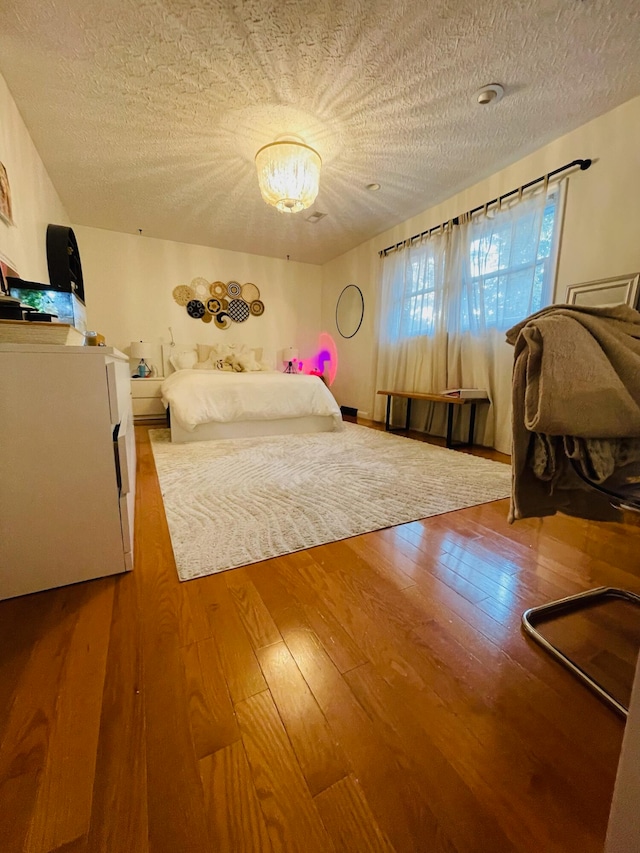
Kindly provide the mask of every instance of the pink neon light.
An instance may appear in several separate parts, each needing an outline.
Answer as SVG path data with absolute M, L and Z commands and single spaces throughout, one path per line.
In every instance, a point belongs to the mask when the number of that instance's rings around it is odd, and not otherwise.
M 338 362 L 337 348 L 333 339 L 328 333 L 324 332 L 320 334 L 318 344 L 319 348 L 317 353 L 308 359 L 301 359 L 298 363 L 298 371 L 306 374 L 324 375 L 330 387 L 333 383 L 337 374 Z
M 320 352 L 318 355 L 318 360 L 322 359 L 322 365 L 318 365 L 323 372 L 328 371 L 328 385 L 331 386 L 335 379 L 338 367 L 338 359 L 337 348 L 333 339 L 328 333 L 322 332 L 319 338 Z

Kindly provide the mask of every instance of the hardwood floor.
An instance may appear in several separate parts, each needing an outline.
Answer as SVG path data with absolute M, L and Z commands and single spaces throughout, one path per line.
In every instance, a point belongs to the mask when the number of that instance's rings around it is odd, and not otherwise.
M 596 585 L 620 585 L 640 593 L 637 528 L 622 524 L 605 525 L 560 517 L 508 525 L 504 500 L 369 534 L 182 584 L 178 582 L 146 427 L 137 427 L 139 461 L 134 572 L 0 603 L 0 850 L 4 853 L 202 853 L 369 851 L 461 853 L 595 853 L 602 849 L 624 723 L 519 630 L 523 609 Z M 572 633 L 606 665 L 594 644 L 607 626 L 585 618 Z M 623 659 L 614 677 L 631 664 Z

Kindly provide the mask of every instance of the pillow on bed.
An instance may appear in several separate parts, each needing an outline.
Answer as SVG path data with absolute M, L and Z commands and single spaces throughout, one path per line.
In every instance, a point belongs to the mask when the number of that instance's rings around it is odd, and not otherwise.
M 218 362 L 229 364 L 226 360 L 232 357 L 235 361 L 234 368 L 237 372 L 239 362 L 241 371 L 256 371 L 264 369 L 260 362 L 262 355 L 262 349 L 253 349 L 245 344 L 233 344 L 218 343 L 209 345 L 197 344 L 197 353 L 198 369 L 216 368 Z
M 240 366 L 243 371 L 257 371 L 261 370 L 261 366 L 255 358 L 253 351 L 249 351 L 245 353 L 236 354 L 235 359 Z
M 211 360 L 213 362 L 225 358 L 233 353 L 234 349 L 229 345 L 222 343 L 217 343 L 213 344 L 197 344 L 197 359 L 199 363 L 205 363 Z
M 202 363 L 206 362 L 209 358 L 212 350 L 212 345 L 196 344 L 197 354 L 197 362 Z
M 183 369 L 191 369 L 195 367 L 197 360 L 197 355 L 195 351 L 186 351 L 188 352 L 177 353 L 170 356 L 169 360 L 175 371 Z
M 230 345 L 231 352 L 241 363 L 244 371 L 258 371 L 262 369 L 260 363 L 262 355 L 262 348 L 258 349 L 254 349 L 245 344 L 238 344 L 236 345 Z

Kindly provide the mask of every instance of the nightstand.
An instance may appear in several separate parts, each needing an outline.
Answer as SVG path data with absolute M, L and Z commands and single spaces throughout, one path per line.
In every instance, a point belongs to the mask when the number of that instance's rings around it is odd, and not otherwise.
M 165 419 L 166 411 L 161 399 L 161 386 L 165 377 L 150 377 L 146 378 L 131 378 L 133 412 L 135 421 Z

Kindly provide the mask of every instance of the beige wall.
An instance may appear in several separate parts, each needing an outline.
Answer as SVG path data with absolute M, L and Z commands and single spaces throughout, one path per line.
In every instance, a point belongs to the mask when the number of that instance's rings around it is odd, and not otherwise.
M 588 171 L 575 174 L 569 179 L 555 301 L 562 301 L 568 284 L 640 271 L 640 98 L 636 98 L 559 139 L 459 194 L 367 242 L 323 267 L 322 325 L 335 336 L 338 348 L 340 365 L 335 387 L 338 403 L 356 407 L 363 414 L 371 412 L 375 390 L 376 336 L 373 319 L 378 286 L 379 250 L 444 221 L 575 159 L 590 158 L 596 161 Z M 336 300 L 347 283 L 357 284 L 365 294 L 366 322 L 353 340 L 344 340 L 336 333 L 334 316 Z
M 46 256 L 46 228 L 49 223 L 69 225 L 69 218 L 43 164 L 4 80 L 0 74 L 0 160 L 6 167 L 10 184 L 13 205 L 14 225 L 7 225 L 0 219 L 0 257 L 11 264 L 25 280 L 49 283 Z
M 259 347 L 274 358 L 276 351 L 288 346 L 298 347 L 301 357 L 311 356 L 317 348 L 321 309 L 321 268 L 312 265 L 74 225 L 83 267 L 88 327 L 104 334 L 108 343 L 124 351 L 128 350 L 131 341 L 169 342 L 171 326 L 176 343 L 206 343 L 216 341 L 248 344 Z M 251 317 L 224 330 L 191 318 L 172 298 L 172 288 L 201 276 L 209 280 L 252 282 L 259 288 L 265 311 L 261 317 Z

